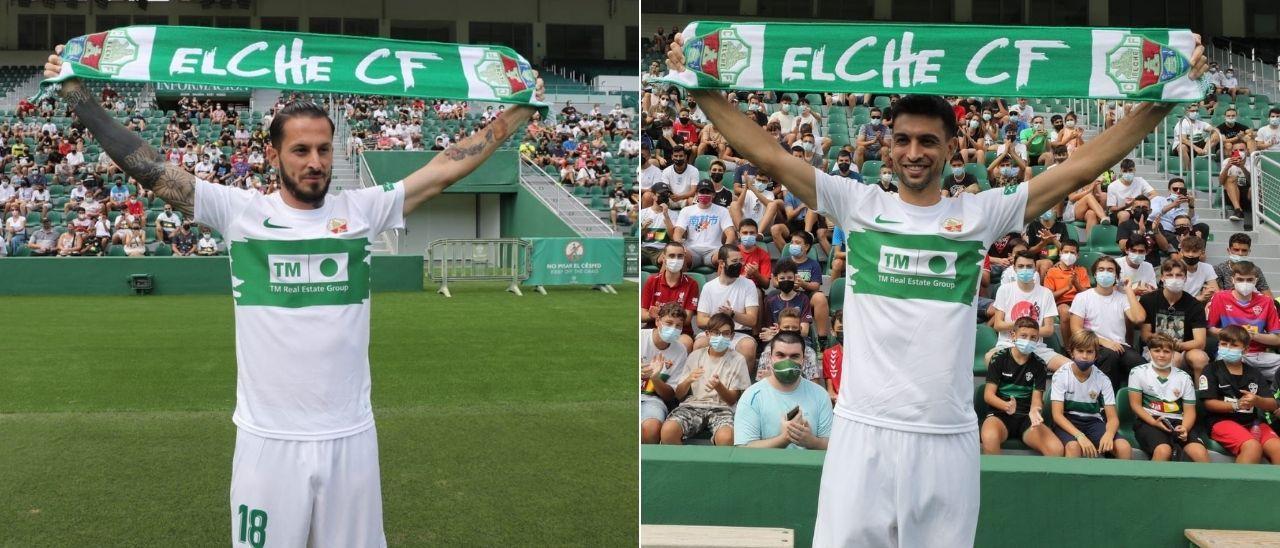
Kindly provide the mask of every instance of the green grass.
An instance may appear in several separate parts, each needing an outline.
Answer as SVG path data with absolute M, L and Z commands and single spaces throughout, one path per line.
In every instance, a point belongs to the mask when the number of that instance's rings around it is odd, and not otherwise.
M 371 353 L 374 412 L 377 420 L 386 537 L 391 546 L 633 545 L 637 536 L 637 446 L 633 379 L 617 364 L 634 361 L 635 284 L 620 286 L 618 295 L 562 287 L 518 297 L 503 292 L 501 284 L 458 284 L 451 300 L 428 292 L 374 294 Z M 228 494 L 235 429 L 230 419 L 235 397 L 233 312 L 229 296 L 51 297 L 0 299 L 0 308 L 7 320 L 0 357 L 0 546 L 226 546 L 231 530 Z

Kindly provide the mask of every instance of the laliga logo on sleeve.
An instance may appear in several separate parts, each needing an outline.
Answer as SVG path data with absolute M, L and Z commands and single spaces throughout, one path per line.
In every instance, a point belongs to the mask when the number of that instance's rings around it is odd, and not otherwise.
M 963 228 L 963 223 L 961 220 L 954 218 L 947 218 L 943 223 L 942 227 L 944 231 L 953 233 L 960 232 Z
M 329 220 L 328 225 L 328 231 L 336 235 L 347 232 L 348 228 L 346 219 L 340 218 L 334 218 Z

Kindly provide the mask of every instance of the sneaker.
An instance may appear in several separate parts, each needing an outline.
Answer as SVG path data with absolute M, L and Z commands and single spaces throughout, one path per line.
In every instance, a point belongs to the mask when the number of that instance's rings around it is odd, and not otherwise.
M 1241 221 L 1244 215 L 1243 211 L 1238 208 L 1234 208 L 1229 216 L 1228 215 L 1229 220 L 1234 222 Z
M 1111 221 L 1109 217 L 1105 217 L 1100 220 L 1100 224 L 1106 225 L 1110 225 Z

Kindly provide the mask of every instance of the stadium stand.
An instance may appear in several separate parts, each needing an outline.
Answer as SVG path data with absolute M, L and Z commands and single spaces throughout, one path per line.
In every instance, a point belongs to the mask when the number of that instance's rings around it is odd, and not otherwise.
M 1266 75 L 1275 79 L 1274 65 L 1250 64 L 1211 48 L 1210 55 L 1223 69 L 1208 76 L 1219 87 L 1200 104 L 1179 106 L 1126 160 L 1056 209 L 1053 218 L 995 242 L 981 283 L 974 366 L 975 418 L 982 420 L 989 411 L 983 395 L 987 371 L 987 354 L 998 342 L 988 314 L 1000 285 L 1016 282 L 1009 266 L 1015 242 L 1039 255 L 1035 283 L 1043 285 L 1051 268 L 1083 267 L 1084 293 L 1098 286 L 1091 267 L 1104 256 L 1126 264 L 1124 242 L 1150 231 L 1149 254 L 1136 262 L 1149 262 L 1158 276 L 1165 259 L 1181 259 L 1195 307 L 1206 308 L 1215 293 L 1231 293 L 1229 268 L 1247 259 L 1265 274 L 1280 269 L 1280 239 L 1272 228 L 1260 228 L 1248 200 L 1259 174 L 1238 171 L 1249 165 L 1230 163 L 1233 142 L 1240 142 L 1244 155 L 1269 146 L 1280 151 L 1280 131 L 1268 126 L 1270 109 L 1280 109 L 1280 99 L 1242 88 Z M 724 236 L 719 242 L 738 250 L 726 261 L 748 263 L 756 252 L 767 255 L 763 263 L 776 269 L 781 262 L 816 263 L 817 284 L 809 295 L 833 296 L 831 263 L 843 264 L 840 230 L 801 208 L 781 187 L 760 176 L 726 144 L 679 88 L 660 86 L 649 80 L 666 72 L 665 53 L 675 28 L 643 39 L 641 117 L 641 243 L 646 248 L 641 313 L 643 328 L 653 328 L 657 306 L 687 296 L 677 291 L 688 283 L 680 274 L 699 278 L 690 290 L 694 299 L 725 270 L 720 260 L 700 267 L 691 255 L 671 264 L 663 246 L 689 230 L 683 211 L 696 206 L 683 201 L 697 194 L 693 184 L 708 179 L 712 165 L 723 165 L 726 201 L 747 203 L 727 220 L 737 227 L 750 218 L 757 228 L 754 238 Z M 990 97 L 950 98 L 964 131 L 957 148 L 974 153 L 953 163 L 963 171 L 944 174 L 944 193 L 977 192 L 1024 181 L 1069 158 L 1076 148 L 1122 118 L 1136 104 L 1092 100 Z M 728 99 L 774 134 L 781 144 L 819 168 L 894 192 L 893 182 L 881 180 L 880 161 L 873 155 L 848 167 L 838 165 L 874 147 L 877 116 L 890 125 L 896 96 L 762 92 L 728 92 Z M 1137 323 L 1129 321 L 1119 342 L 1131 347 L 1113 375 L 1122 419 L 1121 436 L 1134 442 L 1134 458 L 1149 458 L 1132 437 L 1136 411 L 1128 406 L 1128 367 L 1147 362 L 1144 331 L 1167 334 L 1182 342 L 1192 314 L 1161 311 Z M 820 324 L 838 315 L 838 299 L 830 298 L 822 307 L 821 321 L 812 306 L 804 313 L 806 345 L 820 352 L 836 343 L 826 337 L 833 326 Z M 1204 336 L 1181 348 L 1218 358 L 1217 330 L 1245 319 L 1216 317 Z M 1061 355 L 1072 333 L 1070 299 L 1065 300 L 1067 317 L 1055 320 L 1055 333 L 1044 342 Z M 1001 167 L 1006 127 L 1021 117 L 1013 147 L 1022 158 Z M 789 257 L 793 238 L 781 238 L 784 234 L 804 233 L 815 241 L 806 257 Z M 1153 197 L 1152 212 L 1137 211 L 1143 223 L 1125 223 L 1134 213 L 1128 199 L 1140 193 Z M 1183 166 L 1177 148 L 1181 134 L 1206 153 Z M 777 276 L 755 277 L 759 304 L 778 292 Z M 775 320 L 759 305 L 759 322 L 747 328 L 750 337 L 776 331 Z M 1234 455 L 1202 431 L 1212 461 L 1231 462 Z M 705 343 L 697 324 L 677 344 L 694 353 Z M 1265 333 L 1280 329 L 1280 318 L 1269 312 L 1252 320 Z M 1062 266 L 1058 251 L 1066 239 L 1079 241 L 1071 265 Z M 1277 357 L 1275 344 L 1244 361 L 1268 367 Z M 1016 438 L 1002 445 L 1006 453 L 1035 454 Z M 1119 287 L 1137 283 L 1131 263 L 1119 273 Z M 1221 83 L 1229 67 L 1239 82 L 1235 96 Z M 1242 185 L 1239 205 L 1224 193 L 1223 183 Z M 1208 126 L 1187 121 L 1186 111 L 1196 105 Z M 711 434 L 704 429 L 686 442 L 707 444 Z M 1235 108 L 1241 128 L 1226 123 L 1228 108 Z M 835 394 L 829 374 L 813 380 Z M 1259 413 L 1259 420 L 1280 426 L 1274 413 Z M 1044 388 L 1046 424 L 1051 424 L 1048 386 Z M 1229 270 L 1221 287 L 1212 265 Z M 1200 364 L 1179 363 L 1198 379 Z M 1272 293 L 1265 292 L 1266 309 L 1275 309 Z M 683 150 L 689 167 L 673 164 Z M 735 314 L 749 313 L 749 307 L 732 304 Z M 1142 293 L 1162 291 L 1155 280 Z M 1261 396 L 1273 397 L 1272 388 L 1262 388 Z M 1223 145 L 1205 148 L 1212 137 Z M 668 264 L 681 271 L 668 276 Z M 809 122 L 812 137 L 801 129 Z M 679 402 L 668 399 L 669 412 Z

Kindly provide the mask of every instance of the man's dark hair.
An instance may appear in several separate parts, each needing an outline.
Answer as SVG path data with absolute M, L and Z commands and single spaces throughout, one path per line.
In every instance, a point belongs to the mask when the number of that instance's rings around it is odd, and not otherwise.
M 1275 107 L 1271 107 L 1269 111 L 1269 115 L 1280 115 L 1280 108 Z
M 721 263 L 724 263 L 728 258 L 731 253 L 737 253 L 741 251 L 734 245 L 725 244 L 720 247 L 717 254 L 717 257 Z
M 793 232 L 793 236 L 798 236 L 804 241 L 806 246 L 812 246 L 814 243 L 814 236 L 810 233 L 806 231 L 798 231 L 794 233 Z
M 1248 234 L 1244 233 L 1234 233 L 1229 239 L 1229 245 L 1242 244 L 1251 247 L 1251 238 Z
M 784 273 L 797 274 L 797 265 L 792 261 L 779 261 L 778 265 L 773 270 L 772 274 L 776 277 Z
M 1120 169 L 1123 170 L 1135 169 L 1135 162 L 1131 159 L 1127 158 L 1122 160 L 1120 164 Z
M 1066 238 L 1061 241 L 1059 246 L 1060 250 L 1069 247 L 1073 247 L 1078 251 L 1080 247 L 1079 241 L 1070 238 Z
M 955 113 L 952 107 L 943 97 L 935 95 L 924 95 L 912 94 L 901 97 L 891 111 L 891 117 L 896 119 L 903 114 L 910 114 L 936 118 L 943 122 L 946 139 L 952 139 L 958 134 L 958 128 Z
M 1126 246 L 1127 250 L 1132 250 L 1137 247 L 1148 248 L 1147 241 L 1143 238 L 1131 238 L 1126 242 Z
M 780 343 L 787 344 L 799 344 L 804 346 L 804 339 L 797 333 L 789 331 L 784 331 L 776 334 L 770 342 L 770 350 L 772 350 L 776 344 Z
M 1026 259 L 1031 261 L 1034 266 L 1037 261 L 1039 257 L 1036 253 L 1029 251 L 1022 251 L 1017 253 L 1014 257 L 1014 263 L 1016 263 L 1017 259 Z
M 738 224 L 738 228 L 742 228 L 748 226 L 758 229 L 758 224 L 754 220 L 749 218 L 745 218 Z
M 328 117 L 328 112 L 314 102 L 306 101 L 295 101 L 286 104 L 282 109 L 275 114 L 269 127 L 269 139 L 273 147 L 278 151 L 282 144 L 284 125 L 293 118 L 302 117 L 322 118 L 329 122 L 331 138 L 335 130 L 334 122 Z

